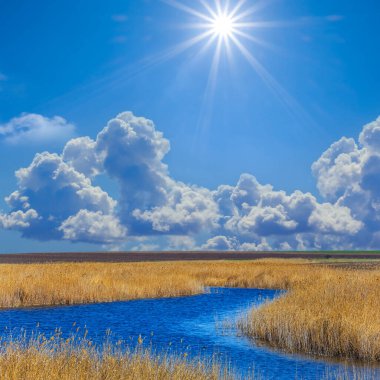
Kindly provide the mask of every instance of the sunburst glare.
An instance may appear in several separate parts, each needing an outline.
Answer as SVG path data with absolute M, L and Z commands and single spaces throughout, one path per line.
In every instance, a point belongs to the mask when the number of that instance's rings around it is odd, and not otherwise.
M 205 101 L 211 103 L 215 89 L 221 60 L 224 52 L 229 60 L 233 60 L 233 54 L 239 53 L 259 76 L 287 110 L 299 119 L 310 119 L 300 105 L 277 81 L 258 59 L 251 44 L 256 44 L 262 47 L 270 47 L 273 51 L 273 46 L 260 38 L 254 31 L 260 28 L 275 28 L 293 24 L 276 21 L 265 21 L 257 12 L 269 4 L 270 0 L 259 0 L 252 6 L 248 6 L 247 0 L 203 0 L 191 1 L 196 4 L 189 7 L 188 2 L 176 0 L 161 0 L 169 5 L 183 11 L 193 18 L 192 22 L 182 23 L 184 27 L 192 29 L 197 32 L 193 37 L 176 47 L 171 52 L 172 56 L 179 54 L 199 44 L 203 44 L 198 54 L 203 53 L 214 46 L 214 53 L 210 68 L 209 77 L 204 97 Z
M 213 31 L 217 36 L 226 37 L 230 37 L 234 32 L 234 24 L 233 20 L 229 15 L 225 14 L 221 14 L 216 17 L 213 21 L 211 27 Z
M 193 22 L 183 23 L 183 26 L 187 27 L 199 32 L 183 44 L 176 47 L 175 55 L 196 45 L 203 43 L 200 54 L 215 45 L 214 57 L 211 64 L 210 80 L 215 81 L 217 78 L 217 73 L 223 50 L 231 60 L 233 50 L 239 52 L 255 70 L 262 79 L 267 82 L 269 77 L 272 89 L 274 79 L 269 75 L 262 66 L 258 64 L 257 59 L 246 45 L 249 43 L 255 43 L 265 47 L 270 45 L 253 34 L 253 30 L 257 28 L 266 28 L 276 26 L 277 22 L 266 22 L 254 14 L 269 3 L 269 1 L 258 1 L 252 7 L 247 7 L 247 0 L 214 0 L 214 2 L 206 0 L 197 0 L 195 6 L 189 6 L 184 1 L 174 0 L 162 0 L 167 4 L 180 10 L 185 12 L 193 18 Z

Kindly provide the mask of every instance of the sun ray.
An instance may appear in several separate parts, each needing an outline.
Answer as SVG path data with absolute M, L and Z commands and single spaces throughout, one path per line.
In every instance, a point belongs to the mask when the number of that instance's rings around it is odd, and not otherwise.
M 223 12 L 220 0 L 214 0 L 215 5 L 217 10 L 217 14 L 220 15 L 223 13 Z
M 199 145 L 199 141 L 203 141 L 203 135 L 206 131 L 206 128 L 203 126 L 209 124 L 204 122 L 209 118 L 212 112 L 214 96 L 215 94 L 218 75 L 223 42 L 221 38 L 219 38 L 216 45 L 210 69 L 206 86 L 203 97 L 202 104 L 197 125 L 195 137 L 195 142 L 198 147 Z
M 231 18 L 235 18 L 234 17 L 241 8 L 246 2 L 246 0 L 240 0 L 236 5 L 231 11 L 230 14 Z
M 195 45 L 201 42 L 207 38 L 212 36 L 212 31 L 208 30 L 203 33 L 174 46 L 155 56 L 151 59 L 149 58 L 147 59 L 148 63 L 151 62 L 157 62 L 161 63 L 166 61 L 169 59 L 173 58 L 178 55 Z
M 230 8 L 230 0 L 225 0 L 224 14 L 225 13 L 231 13 L 229 12 Z
M 151 69 L 172 59 L 205 40 L 209 43 L 210 41 L 214 41 L 213 31 L 207 30 L 206 31 L 194 37 L 167 49 L 157 54 L 152 55 L 140 60 L 137 64 L 130 67 L 124 68 L 115 72 L 112 78 L 108 77 L 101 82 L 105 83 L 97 83 L 97 88 L 101 88 L 101 84 L 106 83 L 108 88 L 114 88 L 119 86 L 137 76 Z M 97 89 L 92 92 L 96 93 Z
M 280 28 L 287 27 L 296 26 L 300 25 L 300 21 L 266 21 L 244 22 L 238 22 L 234 21 L 234 25 L 238 28 Z
M 255 43 L 266 48 L 270 49 L 274 51 L 278 51 L 278 48 L 274 45 L 267 42 L 253 35 L 240 30 L 237 30 L 236 29 L 235 34 Z
M 211 22 L 212 20 L 212 18 L 194 9 L 175 0 L 160 0 L 167 4 L 176 8 L 184 11 L 189 14 L 193 15 L 205 20 L 206 21 Z
M 310 117 L 300 105 L 278 82 L 265 68 L 236 37 L 232 35 L 231 40 L 240 51 L 247 61 L 253 68 L 258 74 L 268 87 L 275 95 L 284 106 L 291 114 L 298 119 L 303 120 L 307 120 L 313 122 Z
M 253 6 L 242 12 L 238 14 L 236 12 L 236 17 L 234 13 L 234 21 L 238 21 L 242 19 L 244 19 L 248 17 L 262 9 L 267 7 L 270 3 L 272 3 L 277 0 L 262 0 L 258 2 Z
M 209 13 L 212 18 L 213 19 L 217 17 L 217 14 L 212 8 L 206 1 L 207 0 L 200 0 L 200 2 L 205 8 Z
M 292 115 L 303 115 L 303 120 L 310 119 L 297 101 L 286 91 L 259 61 L 254 53 L 248 48 L 248 44 L 256 44 L 278 52 L 278 48 L 257 37 L 254 33 L 255 29 L 287 27 L 301 25 L 297 22 L 285 21 L 268 21 L 258 18 L 256 14 L 261 10 L 277 0 L 257 0 L 253 6 L 247 7 L 247 0 L 234 0 L 232 5 L 232 0 L 197 0 L 202 7 L 199 11 L 182 3 L 178 0 L 162 0 L 168 4 L 199 18 L 200 22 L 188 24 L 188 26 L 205 32 L 201 34 L 207 40 L 200 50 L 200 54 L 209 49 L 211 45 L 216 43 L 216 48 L 213 56 L 205 93 L 204 105 L 206 101 L 211 103 L 215 92 L 222 51 L 226 53 L 227 58 L 232 61 L 232 54 L 235 50 L 243 56 L 258 75 Z M 187 47 L 180 47 L 175 53 L 184 51 Z M 201 114 L 205 113 L 203 104 Z M 193 42 L 188 44 L 192 46 Z
M 198 53 L 197 53 L 195 57 L 199 57 L 200 56 L 204 53 L 211 48 L 211 47 L 215 42 L 218 38 L 218 36 L 214 35 L 210 37 L 201 48 Z

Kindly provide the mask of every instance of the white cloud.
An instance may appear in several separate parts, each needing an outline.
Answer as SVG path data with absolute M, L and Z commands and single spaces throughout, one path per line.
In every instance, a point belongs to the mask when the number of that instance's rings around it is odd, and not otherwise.
M 161 161 L 170 148 L 169 141 L 164 138 L 162 133 L 155 130 L 153 122 L 147 119 L 135 116 L 129 112 L 125 112 L 110 120 L 107 125 L 99 134 L 96 141 L 96 152 L 102 159 L 103 165 L 107 175 L 118 181 L 121 189 L 121 206 L 126 214 L 130 214 L 135 208 L 144 209 L 166 204 L 168 185 L 168 173 L 167 166 Z
M 261 185 L 254 176 L 244 174 L 235 187 L 219 189 L 215 194 L 218 203 L 223 202 L 224 210 L 229 210 L 229 214 L 223 215 L 225 229 L 241 239 L 257 239 L 263 237 L 273 237 L 278 238 L 282 236 L 304 233 L 329 233 L 333 234 L 350 233 L 357 233 L 361 227 L 361 223 L 353 218 L 348 208 L 340 205 L 324 204 L 319 204 L 317 200 L 312 194 L 295 191 L 289 195 L 282 191 L 276 191 L 269 185 Z
M 359 144 L 353 139 L 343 138 L 330 147 L 313 166 L 322 195 L 338 206 L 345 207 L 356 220 L 361 223 L 361 227 L 356 234 L 346 236 L 345 245 L 361 248 L 379 248 L 376 237 L 380 229 L 380 219 L 379 215 L 380 205 L 380 117 L 377 120 L 364 126 L 359 138 Z M 334 222 L 332 221 L 334 212 L 329 209 L 324 218 L 339 225 L 338 220 L 345 219 L 342 215 Z M 345 227 L 356 229 L 355 224 L 350 223 Z
M 3 139 L 7 143 L 14 145 L 23 144 L 21 145 L 29 144 L 42 145 L 47 143 L 51 143 L 65 141 L 73 136 L 75 128 L 73 124 L 67 122 L 64 118 L 57 116 L 50 118 L 37 114 L 29 113 L 25 113 L 20 116 L 12 119 L 7 123 L 0 125 L 0 139 Z
M 82 209 L 75 215 L 70 217 L 62 223 L 58 230 L 62 231 L 64 239 L 72 241 L 78 241 L 105 244 L 113 244 L 118 241 L 122 241 L 126 239 L 127 234 L 127 230 L 114 215 L 104 215 L 101 211 L 94 212 Z
M 76 171 L 85 175 L 89 177 L 93 177 L 97 175 L 102 171 L 102 167 L 101 160 L 95 149 L 96 147 L 96 142 L 88 137 L 79 137 L 81 138 L 76 138 L 69 141 L 64 148 L 62 156 L 63 160 L 69 165 L 73 167 Z
M 202 247 L 203 250 L 224 251 L 229 251 L 236 250 L 239 248 L 239 244 L 237 240 L 236 239 L 224 236 L 216 236 L 214 237 L 209 239 Z
M 27 228 L 29 227 L 32 221 L 38 219 L 38 214 L 34 209 L 30 209 L 25 212 L 20 210 L 12 212 L 8 214 L 0 214 L 0 227 L 6 229 L 15 229 L 17 230 Z
M 120 186 L 120 198 L 119 202 L 121 219 L 127 224 L 132 233 L 143 234 L 181 234 L 196 233 L 203 229 L 215 228 L 219 214 L 210 190 L 194 186 L 189 186 L 177 181 L 170 177 L 167 165 L 163 163 L 163 159 L 170 149 L 169 141 L 165 139 L 162 133 L 156 130 L 152 121 L 141 117 L 135 117 L 131 112 L 125 112 L 112 119 L 98 136 L 96 142 L 96 151 L 102 159 L 104 170 L 110 177 L 116 179 Z
M 184 183 L 172 178 L 164 159 L 170 148 L 169 142 L 150 120 L 125 112 L 110 120 L 94 141 L 87 136 L 69 140 L 61 155 L 46 152 L 37 154 L 30 165 L 17 171 L 18 187 L 6 200 L 10 208 L 9 213 L 0 215 L 0 225 L 4 228 L 21 230 L 25 237 L 40 239 L 61 239 L 113 245 L 144 238 L 134 249 L 158 249 L 157 242 L 163 235 L 166 249 L 193 249 L 199 244 L 202 249 L 231 250 L 260 250 L 378 248 L 380 231 L 380 119 L 364 127 L 358 142 L 351 138 L 343 138 L 331 145 L 312 166 L 319 190 L 326 201 L 321 204 L 314 195 L 297 190 L 289 194 L 275 189 L 269 184 L 263 185 L 252 175 L 243 173 L 236 185 L 221 185 L 215 190 Z M 101 188 L 93 185 L 93 180 L 101 174 L 118 183 L 119 193 L 117 201 Z
M 366 148 L 375 153 L 380 154 L 380 116 L 377 120 L 364 126 L 364 127 L 359 137 L 359 141 L 361 145 L 365 148 Z
M 348 207 L 344 207 L 327 203 L 320 204 L 315 208 L 310 216 L 309 221 L 310 225 L 315 227 L 316 231 L 320 233 L 334 234 L 353 235 L 357 234 L 363 228 L 363 223 L 352 218 L 351 211 Z
M 354 139 L 344 137 L 332 144 L 312 166 L 313 173 L 317 179 L 317 186 L 322 196 L 333 200 L 342 195 L 347 187 L 358 181 L 360 173 L 363 157 L 363 153 L 358 147 Z
M 260 239 L 254 242 L 246 242 L 241 244 L 237 238 L 232 236 L 225 236 L 221 235 L 219 236 L 215 236 L 207 240 L 207 242 L 200 247 L 204 250 L 221 251 L 269 251 L 273 249 L 265 238 Z
M 62 233 L 58 228 L 64 220 L 76 214 L 83 209 L 94 212 L 100 212 L 106 215 L 113 215 L 117 202 L 99 187 L 92 186 L 91 180 L 63 161 L 61 155 L 46 153 L 37 154 L 30 165 L 17 171 L 16 176 L 18 180 L 18 189 L 6 198 L 11 210 L 10 216 L 15 212 L 35 210 L 39 217 L 30 222 L 23 230 L 24 236 L 40 239 L 62 239 Z
M 264 238 L 260 240 L 262 241 L 250 243 L 244 243 L 240 245 L 240 250 L 245 251 L 270 251 L 273 249 L 265 238 Z M 290 246 L 288 243 L 282 243 L 281 247 L 283 247 L 285 244 L 287 248 Z
M 174 234 L 199 233 L 206 230 L 210 231 L 218 227 L 219 211 L 217 206 L 212 197 L 212 193 L 207 189 L 193 186 L 191 187 L 179 182 L 172 181 L 172 186 L 167 188 L 167 201 L 165 205 L 148 210 L 135 209 L 132 214 L 137 220 L 148 223 L 154 231 L 163 233 Z
M 227 222 L 227 227 L 234 231 L 238 232 L 240 234 L 245 235 L 256 234 L 260 236 L 266 236 L 291 232 L 295 230 L 298 225 L 296 221 L 289 218 L 283 205 L 278 205 L 274 207 L 252 207 L 248 215 L 236 217 Z

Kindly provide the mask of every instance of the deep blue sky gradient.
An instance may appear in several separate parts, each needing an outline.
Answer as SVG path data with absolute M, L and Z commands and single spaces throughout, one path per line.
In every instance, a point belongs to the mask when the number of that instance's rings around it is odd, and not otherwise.
M 194 31 L 183 27 L 184 23 L 194 21 L 192 17 L 157 0 L 50 0 L 0 0 L 0 71 L 7 79 L 0 82 L 0 124 L 24 112 L 37 113 L 48 116 L 60 115 L 76 125 L 76 135 L 95 137 L 108 120 L 120 112 L 127 110 L 151 119 L 170 141 L 172 149 L 166 159 L 173 177 L 179 180 L 212 188 L 222 183 L 234 184 L 243 172 L 253 173 L 261 183 L 271 183 L 277 188 L 291 191 L 296 189 L 315 192 L 315 181 L 312 176 L 310 166 L 330 144 L 342 136 L 357 137 L 363 125 L 375 119 L 379 115 L 380 52 L 378 39 L 380 35 L 380 2 L 376 0 L 285 0 L 275 1 L 254 15 L 255 21 L 282 21 L 284 26 L 254 30 L 254 35 L 272 45 L 271 49 L 250 42 L 245 44 L 273 76 L 299 104 L 301 110 L 287 110 L 237 50 L 233 49 L 232 62 L 223 55 L 214 97 L 204 100 L 213 49 L 198 57 L 201 43 L 170 60 L 153 64 L 153 58 L 170 47 L 194 36 Z M 2 199 L 15 189 L 14 171 L 29 164 L 35 153 L 44 150 L 61 152 L 63 144 L 19 148 L 2 143 L 0 147 L 1 156 L 0 183 L 0 208 L 7 209 Z M 10 232 L 0 234 L 8 237 L 2 241 L 15 242 Z M 112 195 L 114 184 L 104 184 Z

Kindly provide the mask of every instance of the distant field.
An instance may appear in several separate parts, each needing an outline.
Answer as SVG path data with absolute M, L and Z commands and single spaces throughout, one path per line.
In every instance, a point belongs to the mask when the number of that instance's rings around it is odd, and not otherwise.
M 267 259 L 295 259 L 324 260 L 328 259 L 371 260 L 380 260 L 380 251 L 367 251 L 363 252 L 353 251 L 333 251 L 311 252 L 229 252 L 224 251 L 220 252 L 174 251 L 172 252 L 87 252 L 53 253 L 4 254 L 0 254 L 0 264 L 5 263 L 11 264 L 61 262 L 146 262 L 169 261 L 187 261 L 220 260 L 244 260 Z

